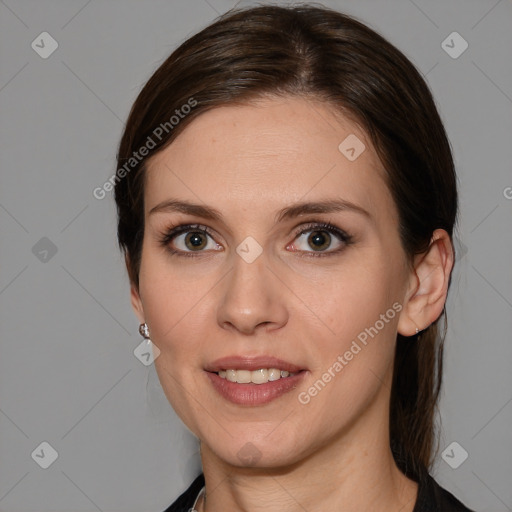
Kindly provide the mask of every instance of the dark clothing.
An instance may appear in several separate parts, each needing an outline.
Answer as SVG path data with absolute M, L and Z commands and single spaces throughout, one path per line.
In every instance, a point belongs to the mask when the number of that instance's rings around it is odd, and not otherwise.
M 436 481 L 426 472 L 419 480 L 418 493 L 417 500 L 413 512 L 473 512 L 465 506 L 450 493 L 438 485 Z M 204 477 L 202 472 L 193 482 L 185 492 L 179 496 L 175 502 L 163 512 L 188 512 L 193 505 L 197 496 L 204 485 Z

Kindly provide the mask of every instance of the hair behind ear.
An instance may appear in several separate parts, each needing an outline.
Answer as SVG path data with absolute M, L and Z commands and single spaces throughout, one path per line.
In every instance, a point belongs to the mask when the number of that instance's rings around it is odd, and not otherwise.
M 438 399 L 441 387 L 444 343 L 446 332 L 445 308 L 443 313 L 437 321 L 415 336 L 407 337 L 398 334 L 394 362 L 395 366 L 391 394 L 390 429 L 391 447 L 398 466 L 407 476 L 418 480 L 424 468 L 430 469 L 438 450 L 438 439 L 434 420 L 436 416 Z M 438 323 L 441 318 L 445 319 L 443 332 L 440 337 Z M 399 443 L 392 440 L 400 440 Z

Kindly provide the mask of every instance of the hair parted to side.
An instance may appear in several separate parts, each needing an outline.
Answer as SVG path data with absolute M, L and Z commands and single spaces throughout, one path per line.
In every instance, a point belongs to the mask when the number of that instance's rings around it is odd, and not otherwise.
M 367 132 L 385 168 L 387 183 L 399 213 L 399 234 L 408 262 L 428 248 L 434 229 L 443 228 L 452 238 L 458 211 L 457 183 L 450 145 L 430 91 L 421 75 L 402 53 L 378 34 L 353 18 L 325 7 L 312 4 L 301 4 L 289 7 L 269 5 L 229 11 L 179 46 L 155 72 L 141 91 L 132 108 L 119 146 L 118 169 L 131 159 L 134 153 L 151 139 L 153 147 L 143 159 L 114 186 L 118 215 L 118 242 L 125 255 L 130 281 L 137 289 L 144 229 L 144 181 L 146 160 L 167 146 L 200 114 L 222 105 L 245 104 L 266 96 L 297 96 L 328 103 L 332 108 L 355 121 Z M 443 344 L 446 331 L 446 308 L 440 318 L 418 336 L 407 338 L 398 333 L 390 408 L 390 444 L 398 467 L 408 476 L 417 480 L 425 469 L 430 469 L 434 454 L 437 450 L 436 412 L 442 377 Z M 169 125 L 169 121 L 179 110 L 179 122 Z M 445 319 L 443 333 L 438 332 L 438 321 Z M 195 107 L 181 111 L 182 105 L 192 105 L 191 98 Z M 157 126 L 167 128 L 155 133 Z

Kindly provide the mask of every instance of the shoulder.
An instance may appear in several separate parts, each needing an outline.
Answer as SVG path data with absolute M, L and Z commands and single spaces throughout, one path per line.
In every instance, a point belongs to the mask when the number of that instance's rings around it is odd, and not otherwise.
M 428 473 L 424 473 L 419 480 L 417 503 L 414 508 L 413 512 L 475 512 L 468 508 L 452 494 L 441 487 Z
M 185 492 L 184 492 L 163 512 L 188 512 L 193 505 L 196 498 L 201 489 L 204 485 L 204 476 L 202 472 L 192 483 Z

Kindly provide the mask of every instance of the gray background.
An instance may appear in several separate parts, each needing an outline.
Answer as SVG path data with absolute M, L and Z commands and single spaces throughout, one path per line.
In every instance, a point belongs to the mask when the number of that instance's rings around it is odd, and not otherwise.
M 115 156 L 124 121 L 137 94 L 150 75 L 178 44 L 237 3 L 229 0 L 155 1 L 101 0 L 54 1 L 0 0 L 0 129 L 1 135 L 0 244 L 0 511 L 160 511 L 167 507 L 201 470 L 195 440 L 171 410 L 161 390 L 153 366 L 144 366 L 132 353 L 141 341 L 129 301 L 128 279 L 117 247 L 115 209 L 111 195 L 100 202 L 91 193 L 115 172 Z M 455 470 L 439 455 L 434 472 L 436 479 L 474 510 L 499 512 L 512 509 L 512 468 L 510 426 L 512 422 L 512 232 L 511 228 L 512 188 L 512 5 L 510 1 L 437 0 L 351 1 L 325 1 L 324 4 L 361 18 L 400 48 L 422 71 L 432 89 L 452 143 L 460 180 L 461 220 L 457 240 L 459 254 L 448 299 L 449 314 L 444 387 L 441 409 L 443 431 L 441 450 L 456 441 L 470 456 Z M 455 30 L 470 44 L 463 54 L 453 59 L 440 44 Z M 30 45 L 45 30 L 58 42 L 58 49 L 45 60 Z M 59 455 L 48 469 L 40 467 L 33 453 L 46 440 Z M 450 458 L 461 460 L 462 448 L 456 447 Z

